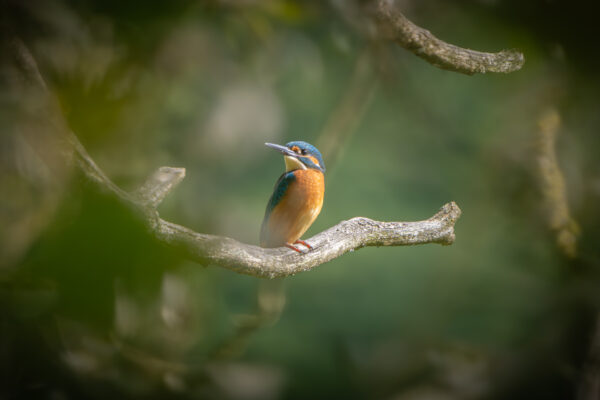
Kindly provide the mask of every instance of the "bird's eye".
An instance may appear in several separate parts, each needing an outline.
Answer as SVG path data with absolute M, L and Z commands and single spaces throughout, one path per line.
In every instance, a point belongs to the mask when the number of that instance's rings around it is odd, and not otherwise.
M 301 152 L 302 155 L 306 155 L 307 153 L 306 149 L 302 149 Z

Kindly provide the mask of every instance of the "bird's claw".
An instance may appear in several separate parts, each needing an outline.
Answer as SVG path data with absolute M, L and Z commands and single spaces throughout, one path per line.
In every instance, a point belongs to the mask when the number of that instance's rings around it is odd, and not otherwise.
M 302 251 L 292 244 L 290 244 L 286 243 L 285 246 L 301 254 L 303 253 Z
M 286 247 L 287 247 L 299 253 L 303 254 L 306 252 L 301 251 L 298 247 L 294 246 L 294 244 L 300 244 L 304 245 L 307 249 L 306 253 L 312 250 L 313 250 L 313 247 L 306 242 L 302 240 L 297 240 L 292 244 L 286 243 Z
M 301 239 L 294 241 L 294 244 L 301 244 L 305 246 L 309 251 L 314 249 L 313 248 L 313 247 L 303 240 L 299 240 Z

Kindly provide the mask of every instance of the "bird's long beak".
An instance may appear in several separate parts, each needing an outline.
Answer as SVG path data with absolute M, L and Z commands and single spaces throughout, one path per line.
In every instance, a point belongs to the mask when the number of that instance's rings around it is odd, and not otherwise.
M 287 172 L 294 170 L 303 169 L 308 169 L 300 159 L 298 154 L 284 146 L 279 145 L 270 143 L 265 143 L 265 145 L 278 151 L 284 155 L 284 159 Z
M 266 146 L 274 149 L 278 151 L 284 155 L 293 157 L 297 158 L 298 156 L 299 155 L 286 147 L 281 145 L 270 143 L 265 143 Z

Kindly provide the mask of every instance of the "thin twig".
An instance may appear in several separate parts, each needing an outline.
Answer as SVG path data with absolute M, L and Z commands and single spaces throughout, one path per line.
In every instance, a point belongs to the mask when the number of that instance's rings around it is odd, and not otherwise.
M 352 76 L 347 85 L 340 101 L 329 117 L 317 141 L 317 145 L 327 163 L 328 173 L 331 174 L 344 147 L 350 137 L 356 129 L 373 99 L 377 80 L 370 59 L 372 55 L 368 46 L 358 55 Z

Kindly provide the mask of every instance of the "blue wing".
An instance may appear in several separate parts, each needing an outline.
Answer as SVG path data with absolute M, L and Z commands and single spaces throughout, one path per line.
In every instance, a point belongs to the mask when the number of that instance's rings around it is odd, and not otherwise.
M 272 211 L 276 206 L 282 199 L 286 192 L 290 184 L 296 179 L 292 171 L 282 174 L 276 183 L 274 189 L 273 193 L 270 198 L 266 208 L 265 215 L 262 223 L 260 235 L 260 243 L 262 244 L 268 242 L 267 234 L 268 236 L 267 228 L 269 217 Z

